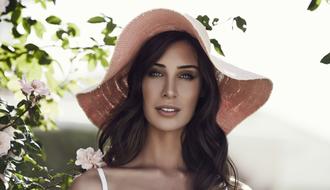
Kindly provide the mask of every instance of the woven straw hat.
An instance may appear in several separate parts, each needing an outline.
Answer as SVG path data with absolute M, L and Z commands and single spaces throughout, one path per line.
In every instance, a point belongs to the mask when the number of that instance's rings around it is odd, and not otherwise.
M 206 29 L 202 24 L 191 16 L 167 9 L 154 9 L 145 12 L 133 19 L 123 30 L 119 36 L 111 59 L 111 63 L 101 83 L 96 86 L 79 93 L 75 95 L 79 104 L 91 122 L 98 127 L 100 127 L 107 122 L 113 112 L 113 109 L 126 98 L 128 89 L 127 80 L 128 67 L 142 45 L 153 36 L 162 32 L 169 31 L 183 31 L 187 32 L 198 40 L 204 50 L 215 67 L 221 99 L 221 103 L 218 111 L 216 120 L 223 130 L 227 134 L 242 121 L 262 106 L 268 99 L 271 93 L 273 84 L 271 80 L 258 74 L 241 69 L 231 64 L 225 62 L 218 57 L 211 55 L 210 49 L 211 45 Z

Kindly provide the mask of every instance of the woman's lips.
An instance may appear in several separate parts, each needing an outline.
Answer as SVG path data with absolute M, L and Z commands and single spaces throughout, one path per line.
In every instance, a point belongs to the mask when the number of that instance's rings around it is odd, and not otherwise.
M 172 117 L 176 115 L 180 110 L 179 108 L 172 106 L 160 106 L 156 107 L 157 112 L 161 115 L 167 117 Z
M 179 111 L 166 112 L 166 111 L 159 109 L 157 109 L 158 113 L 162 115 L 163 116 L 168 117 L 172 117 L 176 115 Z

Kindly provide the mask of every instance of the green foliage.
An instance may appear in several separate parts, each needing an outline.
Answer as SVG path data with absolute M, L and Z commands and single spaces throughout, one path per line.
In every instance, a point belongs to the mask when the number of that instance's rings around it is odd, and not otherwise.
M 213 45 L 217 53 L 219 53 L 221 55 L 225 56 L 221 48 L 221 46 L 217 40 L 215 39 L 210 39 L 210 41 Z
M 237 27 L 243 31 L 244 32 L 245 32 L 247 28 L 246 29 L 246 24 L 247 24 L 245 20 L 246 19 L 241 18 L 243 17 L 238 16 L 233 19 L 237 22 L 236 23 Z
M 330 53 L 329 53 L 323 57 L 320 62 L 326 64 L 330 64 Z
M 198 15 L 196 19 L 206 28 L 204 29 L 211 31 L 215 25 L 216 26 L 218 24 L 219 18 L 213 18 L 213 19 L 210 25 L 210 19 L 207 15 L 201 16 L 203 15 Z M 232 19 L 236 22 L 236 26 L 244 32 L 246 31 L 246 22 L 242 17 L 238 16 Z M 211 38 L 210 41 L 217 53 L 223 56 L 225 56 L 220 44 L 217 39 L 213 38 Z
M 312 0 L 307 9 L 311 11 L 313 11 L 317 9 L 321 3 L 322 0 Z
M 4 175 L 8 180 L 6 183 L 1 183 L 3 189 L 49 189 L 51 186 L 54 189 L 59 189 L 64 186 L 68 187 L 69 183 L 72 182 L 73 176 L 79 173 L 78 169 L 73 168 L 72 172 L 70 174 L 66 173 L 55 173 L 49 170 L 45 165 L 46 156 L 43 148 L 39 140 L 34 135 L 30 127 L 37 127 L 42 118 L 38 101 L 46 97 L 38 95 L 31 94 L 26 94 L 26 98 L 22 100 L 15 106 L 9 105 L 3 100 L 0 101 L 0 130 L 3 134 L 4 129 L 11 127 L 11 128 L 15 129 L 13 138 L 10 143 L 11 147 L 8 154 L 1 156 L 0 163 L 0 173 Z
M 212 26 L 209 24 L 210 20 L 208 16 L 206 15 L 203 16 L 199 15 L 198 15 L 196 19 L 203 24 L 207 31 L 208 30 L 212 30 Z M 215 26 L 219 19 L 218 18 L 214 18 L 212 22 L 212 25 Z
M 103 17 L 99 16 L 95 16 L 97 17 L 93 17 L 88 20 L 89 23 L 99 23 L 106 22 L 106 21 Z
M 115 46 L 117 38 L 116 36 L 110 36 L 110 35 L 117 26 L 118 25 L 114 23 L 112 18 L 104 15 L 102 16 L 96 16 L 89 19 L 88 20 L 89 23 L 94 23 L 92 24 L 99 23 L 107 23 L 102 31 L 103 36 L 104 35 L 103 41 L 105 45 Z
M 60 18 L 56 16 L 50 16 L 46 18 L 46 20 L 49 24 L 58 25 L 62 23 L 60 22 L 62 22 Z
M 313 11 L 317 9 L 320 5 L 322 1 L 323 0 L 312 0 L 309 5 L 307 9 L 311 11 Z M 329 53 L 323 57 L 320 62 L 326 64 L 330 64 L 330 53 Z M 330 0 L 326 0 L 327 3 L 330 3 Z

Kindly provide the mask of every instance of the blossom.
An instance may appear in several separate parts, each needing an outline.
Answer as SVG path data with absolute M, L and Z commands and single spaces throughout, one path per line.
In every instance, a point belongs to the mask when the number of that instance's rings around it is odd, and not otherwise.
M 4 156 L 2 155 L 7 155 L 10 148 L 10 142 L 12 137 L 8 134 L 6 132 L 0 131 L 0 157 Z
M 89 147 L 85 149 L 81 148 L 76 151 L 76 158 L 75 165 L 81 165 L 82 168 L 87 170 L 93 168 L 101 167 L 105 165 L 106 164 L 102 161 L 103 155 L 100 149 L 96 151 L 91 147 Z
M 9 4 L 9 0 L 0 0 L 0 14 L 1 14 L 6 11 L 6 8 Z
M 34 92 L 40 95 L 49 95 L 50 93 L 48 89 L 46 87 L 45 83 L 42 83 L 44 82 L 37 80 L 33 80 L 30 85 L 30 82 L 29 84 L 23 75 L 23 79 L 19 80 L 20 83 L 22 87 L 22 91 L 26 93 L 27 94 L 32 94 L 30 93 Z
M 0 172 L 0 181 L 3 181 L 4 184 L 8 183 L 7 182 L 6 178 L 5 178 L 4 174 L 1 174 Z
M 8 134 L 11 138 L 13 140 L 15 135 L 14 134 L 15 130 L 16 131 L 13 127 L 10 126 L 6 128 L 2 131 Z

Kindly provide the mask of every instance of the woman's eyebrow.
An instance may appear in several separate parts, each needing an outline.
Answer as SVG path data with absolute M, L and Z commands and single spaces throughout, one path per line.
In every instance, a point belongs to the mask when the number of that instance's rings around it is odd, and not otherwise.
M 194 65 L 182 65 L 177 67 L 178 69 L 189 68 L 194 68 L 198 70 L 198 66 Z M 166 66 L 162 64 L 158 63 L 154 63 L 154 65 L 159 67 L 166 68 Z

